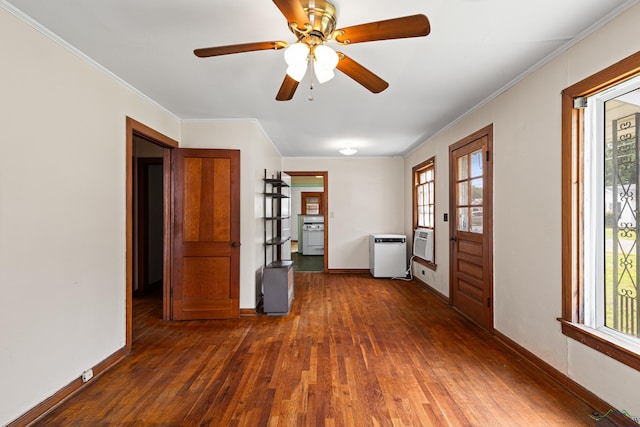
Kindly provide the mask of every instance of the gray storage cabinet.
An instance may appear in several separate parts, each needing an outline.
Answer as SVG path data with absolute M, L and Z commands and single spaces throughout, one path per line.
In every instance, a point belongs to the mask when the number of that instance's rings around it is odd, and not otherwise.
M 294 298 L 294 278 L 293 261 L 289 260 L 279 260 L 271 263 L 263 269 L 264 304 L 263 309 L 266 314 L 271 315 L 288 315 Z

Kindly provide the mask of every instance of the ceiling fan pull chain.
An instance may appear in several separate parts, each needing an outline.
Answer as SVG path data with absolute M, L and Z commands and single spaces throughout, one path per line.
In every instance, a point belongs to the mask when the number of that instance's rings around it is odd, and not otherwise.
M 314 99 L 313 95 L 314 83 L 314 70 L 313 66 L 310 66 L 310 93 L 308 99 L 309 101 L 313 101 Z

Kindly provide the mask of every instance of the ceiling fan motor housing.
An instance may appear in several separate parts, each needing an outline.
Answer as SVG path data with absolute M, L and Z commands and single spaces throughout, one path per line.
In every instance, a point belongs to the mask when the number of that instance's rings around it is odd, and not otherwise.
M 307 34 L 295 34 L 301 40 L 308 36 L 308 43 L 312 45 L 320 44 L 328 39 L 332 34 L 336 27 L 336 18 L 337 12 L 335 6 L 331 3 L 325 0 L 301 0 L 301 4 L 311 23 L 311 31 Z

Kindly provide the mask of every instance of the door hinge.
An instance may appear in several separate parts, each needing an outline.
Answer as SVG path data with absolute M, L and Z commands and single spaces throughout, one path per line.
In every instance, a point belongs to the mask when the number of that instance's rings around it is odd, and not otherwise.
M 487 308 L 491 308 L 491 298 L 489 298 L 491 297 L 487 298 Z
M 171 287 L 170 290 L 170 297 L 173 297 L 173 287 Z
M 573 107 L 576 109 L 583 109 L 587 107 L 587 98 L 583 97 L 578 97 L 573 99 Z
M 486 152 L 486 161 L 488 162 L 490 158 L 490 155 L 488 149 Z

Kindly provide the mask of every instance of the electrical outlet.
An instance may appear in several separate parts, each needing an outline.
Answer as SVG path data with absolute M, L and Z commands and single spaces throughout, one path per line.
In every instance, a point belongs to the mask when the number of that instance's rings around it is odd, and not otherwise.
M 422 271 L 421 269 L 421 274 L 424 276 L 426 274 L 424 268 Z
M 82 382 L 85 383 L 89 381 L 93 376 L 93 372 L 92 368 L 87 370 L 82 373 L 81 379 L 82 377 Z

